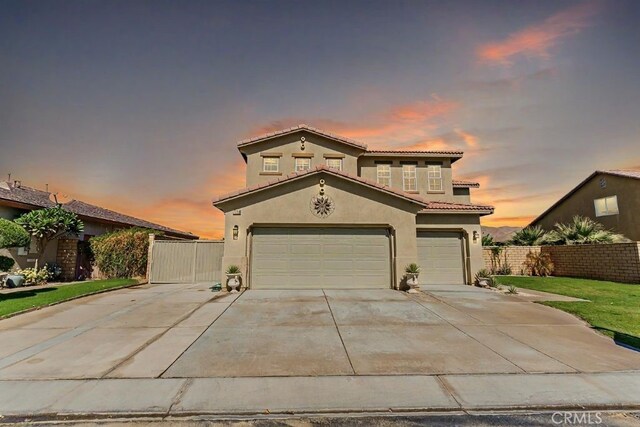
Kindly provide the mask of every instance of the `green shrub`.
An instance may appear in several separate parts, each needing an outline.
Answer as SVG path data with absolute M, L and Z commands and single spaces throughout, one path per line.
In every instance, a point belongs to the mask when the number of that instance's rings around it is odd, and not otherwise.
M 517 288 L 513 285 L 509 285 L 508 290 L 507 288 L 507 293 L 510 294 L 518 294 L 518 292 Z
M 493 236 L 487 233 L 483 233 L 482 236 L 482 241 L 481 239 L 482 246 L 493 246 L 497 243 L 494 240 Z
M 239 267 L 236 265 L 232 265 L 228 266 L 225 273 L 229 275 L 236 274 L 240 274 L 241 272 L 240 267 Z
M 419 266 L 415 263 L 409 263 L 405 268 L 405 273 L 410 274 L 419 274 L 421 270 L 420 266 Z
M 538 252 L 540 253 L 529 252 L 526 257 L 524 265 L 529 275 L 546 277 L 552 274 L 554 269 L 554 265 L 549 254 Z
M 15 264 L 15 262 L 12 258 L 4 256 L 0 256 L 0 272 L 7 272 L 11 270 Z
M 27 247 L 30 243 L 30 235 L 23 227 L 9 220 L 0 218 L 0 248 L 23 247 Z
M 139 228 L 132 228 L 102 235 L 90 239 L 90 246 L 93 254 L 94 264 L 108 278 L 129 278 L 145 276 L 147 264 L 149 243 L 149 234 L 153 233 L 158 235 L 157 231 Z
M 27 285 L 42 285 L 46 284 L 50 276 L 48 270 L 45 268 L 39 269 L 35 267 L 31 268 L 28 268 L 18 271 L 17 274 L 24 277 Z
M 516 246 L 538 246 L 547 243 L 547 236 L 545 231 L 539 226 L 530 226 L 518 231 L 514 233 L 509 243 L 510 244 Z

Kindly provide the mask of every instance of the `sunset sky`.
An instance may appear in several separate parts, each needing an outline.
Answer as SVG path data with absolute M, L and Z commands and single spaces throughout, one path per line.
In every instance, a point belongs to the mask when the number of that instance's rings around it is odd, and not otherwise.
M 213 196 L 244 187 L 244 164 L 235 144 L 239 139 L 303 123 L 364 142 L 371 148 L 464 149 L 465 157 L 454 165 L 454 177 L 479 181 L 482 187 L 473 191 L 472 201 L 496 206 L 494 215 L 482 219 L 485 225 L 525 225 L 595 169 L 640 168 L 640 1 L 365 1 L 20 1 L 4 0 L 0 3 L 0 181 L 10 173 L 26 185 L 60 192 L 72 197 L 206 237 L 222 237 L 223 217 L 211 204 Z

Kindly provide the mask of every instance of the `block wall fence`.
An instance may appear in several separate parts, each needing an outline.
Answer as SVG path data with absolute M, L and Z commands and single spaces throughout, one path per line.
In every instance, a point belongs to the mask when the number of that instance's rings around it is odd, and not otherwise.
M 490 270 L 496 267 L 497 262 L 508 263 L 512 269 L 512 274 L 525 274 L 524 260 L 529 252 L 543 252 L 549 254 L 554 264 L 554 276 L 572 277 L 613 281 L 636 284 L 640 284 L 640 242 L 627 243 L 583 245 L 547 246 L 504 246 L 497 258 L 492 251 L 492 247 L 483 247 L 483 257 L 486 268 Z

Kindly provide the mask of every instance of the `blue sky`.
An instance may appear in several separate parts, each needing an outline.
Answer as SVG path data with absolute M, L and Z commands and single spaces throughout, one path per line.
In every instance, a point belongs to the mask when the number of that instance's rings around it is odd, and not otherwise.
M 594 170 L 640 167 L 640 27 L 640 2 L 634 1 L 343 1 L 229 1 L 3 1 L 0 5 L 0 178 L 10 172 L 27 185 L 50 188 L 90 202 L 211 237 L 221 236 L 222 217 L 210 204 L 211 197 L 243 186 L 244 169 L 234 142 L 249 136 L 304 122 L 381 148 L 456 148 L 465 150 L 465 158 L 454 165 L 455 176 L 482 182 L 472 200 L 496 205 L 496 213 L 483 222 L 492 225 L 523 225 Z

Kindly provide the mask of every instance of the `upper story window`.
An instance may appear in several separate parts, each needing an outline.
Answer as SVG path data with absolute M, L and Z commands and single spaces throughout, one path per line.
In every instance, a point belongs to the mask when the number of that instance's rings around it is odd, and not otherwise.
M 279 157 L 270 157 L 267 156 L 263 157 L 263 172 L 279 172 Z
M 611 196 L 594 200 L 595 211 L 596 217 L 619 214 L 619 212 L 617 200 L 617 196 Z
M 391 164 L 377 164 L 377 183 L 386 186 L 391 186 Z
M 295 171 L 298 172 L 310 170 L 311 166 L 311 158 L 305 157 L 296 157 L 295 160 Z
M 327 158 L 326 161 L 326 165 L 331 168 L 336 168 L 334 169 L 342 170 L 343 159 L 341 158 Z
M 403 191 L 417 191 L 416 165 L 410 164 L 406 164 L 402 166 L 403 174 Z
M 442 192 L 443 190 L 442 174 L 441 165 L 427 165 L 428 185 L 428 191 L 433 192 Z

